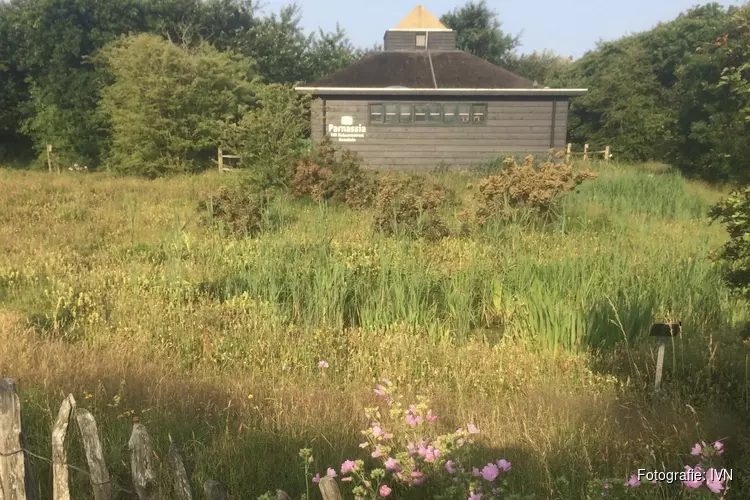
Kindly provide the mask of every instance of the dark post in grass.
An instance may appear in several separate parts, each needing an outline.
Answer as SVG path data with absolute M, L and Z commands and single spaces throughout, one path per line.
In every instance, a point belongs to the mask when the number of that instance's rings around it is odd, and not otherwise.
M 656 323 L 651 326 L 650 337 L 657 337 L 659 341 L 655 381 L 655 392 L 659 392 L 661 386 L 665 346 L 668 338 L 679 336 L 681 332 L 681 322 L 676 323 Z

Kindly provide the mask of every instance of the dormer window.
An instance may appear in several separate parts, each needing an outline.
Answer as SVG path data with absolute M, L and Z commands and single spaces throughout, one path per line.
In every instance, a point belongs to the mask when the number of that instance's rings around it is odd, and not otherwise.
M 426 46 L 426 34 L 422 33 L 418 33 L 420 34 L 416 34 L 416 47 L 419 48 L 425 48 Z

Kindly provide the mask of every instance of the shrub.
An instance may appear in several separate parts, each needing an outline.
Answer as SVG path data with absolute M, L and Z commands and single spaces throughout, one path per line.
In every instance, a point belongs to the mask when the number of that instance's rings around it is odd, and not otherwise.
M 374 200 L 376 183 L 361 167 L 361 159 L 357 154 L 348 150 L 338 151 L 327 138 L 316 146 L 309 155 L 298 162 L 292 182 L 295 197 L 310 196 L 314 201 L 329 200 L 346 204 L 353 208 L 363 208 L 371 205 Z
M 204 215 L 205 222 L 212 224 L 218 223 L 228 230 L 231 235 L 238 237 L 253 236 L 264 230 L 268 205 L 272 198 L 272 192 L 252 187 L 254 185 L 247 181 L 233 187 L 222 186 L 210 199 L 199 202 L 198 210 Z
M 108 158 L 115 169 L 123 173 L 155 177 L 167 174 L 198 171 L 210 167 L 220 140 L 222 120 L 235 120 L 242 116 L 245 103 L 252 102 L 259 84 L 246 78 L 252 68 L 248 61 L 227 53 L 223 53 L 206 43 L 194 48 L 176 45 L 157 36 L 143 34 L 125 37 L 104 47 L 96 60 L 105 67 L 112 83 L 103 89 L 99 108 L 111 127 L 111 141 Z
M 389 236 L 399 232 L 403 232 L 413 236 L 431 239 L 439 239 L 450 235 L 446 224 L 437 210 L 446 203 L 450 195 L 442 186 L 426 182 L 423 177 L 412 175 L 407 176 L 389 175 L 380 181 L 374 213 L 374 226 L 377 231 Z
M 745 187 L 731 193 L 728 197 L 712 208 L 709 214 L 713 221 L 718 220 L 725 224 L 729 235 L 729 241 L 726 242 L 717 256 L 728 264 L 725 273 L 726 280 L 731 290 L 746 298 L 750 298 L 750 240 L 747 236 L 750 232 L 750 187 Z
M 553 210 L 563 194 L 571 191 L 585 180 L 595 178 L 596 174 L 590 171 L 574 172 L 570 165 L 555 162 L 552 157 L 536 166 L 533 156 L 527 156 L 522 166 L 518 164 L 515 157 L 506 158 L 504 162 L 506 166 L 500 173 L 483 179 L 478 185 L 479 195 L 477 217 L 480 223 L 484 223 L 492 216 L 509 217 L 519 210 L 526 210 L 536 213 L 546 214 Z

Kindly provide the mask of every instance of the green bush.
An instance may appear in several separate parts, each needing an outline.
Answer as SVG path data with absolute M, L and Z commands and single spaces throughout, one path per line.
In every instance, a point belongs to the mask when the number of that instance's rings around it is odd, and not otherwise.
M 325 139 L 314 148 L 311 153 L 298 162 L 292 183 L 294 197 L 310 196 L 314 201 L 329 200 L 346 204 L 352 208 L 364 208 L 372 205 L 377 187 L 376 181 L 361 168 L 362 159 L 357 154 L 347 150 L 339 150 L 332 145 L 329 139 Z
M 272 191 L 259 189 L 249 178 L 232 187 L 222 186 L 210 199 L 199 202 L 198 209 L 207 224 L 216 224 L 222 227 L 235 237 L 243 237 L 254 236 L 261 232 L 266 227 L 268 206 L 273 197 Z
M 108 121 L 111 131 L 108 160 L 113 169 L 123 173 L 155 177 L 167 174 L 200 171 L 211 166 L 224 130 L 223 123 L 238 121 L 253 101 L 260 84 L 247 78 L 252 69 L 250 61 L 217 50 L 208 44 L 202 44 L 195 48 L 179 46 L 154 35 L 137 35 L 122 38 L 104 47 L 97 59 L 109 75 L 112 83 L 103 89 L 99 110 Z
M 389 236 L 400 233 L 415 237 L 422 237 L 434 240 L 448 236 L 450 233 L 447 225 L 439 212 L 440 208 L 446 204 L 451 195 L 444 187 L 429 182 L 423 177 L 415 175 L 404 175 L 390 174 L 380 180 L 373 220 L 375 230 Z
M 719 220 L 726 225 L 729 239 L 716 256 L 727 264 L 725 274 L 728 285 L 734 292 L 746 298 L 750 298 L 750 185 L 733 192 L 710 210 L 710 216 L 713 221 Z

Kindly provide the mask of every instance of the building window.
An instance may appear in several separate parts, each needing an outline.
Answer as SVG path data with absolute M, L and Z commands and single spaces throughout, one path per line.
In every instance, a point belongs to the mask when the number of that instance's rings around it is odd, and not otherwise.
M 421 48 L 425 48 L 426 46 L 426 34 L 417 34 L 416 37 L 416 47 Z
M 382 124 L 393 125 L 397 124 L 434 125 L 442 124 L 455 126 L 468 125 L 485 125 L 487 121 L 487 104 L 481 103 L 454 104 L 449 103 L 369 103 L 369 123 L 374 124 Z
M 400 110 L 399 115 L 399 123 L 412 123 L 412 106 L 409 104 L 403 104 L 399 106 Z
M 385 123 L 389 124 L 398 123 L 398 106 L 394 104 L 386 104 L 385 107 Z
M 486 105 L 482 104 L 475 104 L 471 106 L 472 122 L 476 124 L 482 123 L 486 123 Z
M 383 123 L 383 110 L 384 106 L 381 104 L 370 104 L 370 123 Z

